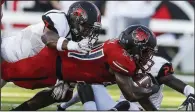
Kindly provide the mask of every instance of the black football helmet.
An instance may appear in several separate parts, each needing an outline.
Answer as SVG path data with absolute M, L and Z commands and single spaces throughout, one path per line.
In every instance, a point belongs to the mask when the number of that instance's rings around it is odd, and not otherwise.
M 69 9 L 67 15 L 67 16 L 69 20 L 70 26 L 73 33 L 77 38 L 81 37 L 84 38 L 88 38 L 90 39 L 92 43 L 94 43 L 98 40 L 98 36 L 101 28 L 101 14 L 97 6 L 94 4 L 90 2 L 84 1 L 79 1 L 74 3 L 69 7 Z
M 133 25 L 127 28 L 121 33 L 119 37 L 119 42 L 121 46 L 126 50 L 131 57 L 133 57 L 136 63 L 140 69 L 144 71 L 148 71 L 154 64 L 154 62 L 152 59 L 153 55 L 157 52 L 157 41 L 155 36 L 151 30 L 145 26 L 139 25 Z

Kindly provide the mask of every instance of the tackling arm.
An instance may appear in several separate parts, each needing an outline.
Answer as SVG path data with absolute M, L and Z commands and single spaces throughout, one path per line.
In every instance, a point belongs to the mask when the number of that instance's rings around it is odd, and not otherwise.
M 174 71 L 173 71 L 171 63 L 167 63 L 163 65 L 160 70 L 158 74 L 157 79 L 160 84 L 164 84 L 181 93 L 185 95 L 186 96 L 187 96 L 191 93 L 194 94 L 194 88 L 188 85 L 184 82 L 177 78 L 173 75 Z
M 58 37 L 60 36 L 55 32 L 51 30 L 46 27 L 45 26 L 44 33 L 41 37 L 43 43 L 50 48 L 53 48 L 59 50 L 57 51 L 70 50 L 75 50 L 79 52 L 88 53 L 86 52 L 90 51 L 90 48 L 88 48 L 88 39 L 84 39 L 79 42 L 75 42 L 71 40 L 69 42 L 66 38 L 62 37 Z
M 46 12 L 42 17 L 42 19 L 45 25 L 42 37 L 41 36 L 43 43 L 45 43 L 48 47 L 56 49 L 59 51 L 68 50 L 75 50 L 75 51 L 87 53 L 87 51 L 89 51 L 90 50 L 88 46 L 88 42 L 89 40 L 84 39 L 79 42 L 75 42 L 71 40 L 69 41 L 68 42 L 67 38 L 71 39 L 71 35 L 70 30 L 71 30 L 69 24 L 67 20 L 64 12 L 57 10 L 53 10 Z
M 183 91 L 184 93 L 184 88 L 188 85 L 182 81 L 174 76 L 173 75 L 169 75 L 167 76 L 166 76 L 159 78 L 159 82 L 164 84 L 179 92 L 183 94 L 184 94 Z
M 179 79 L 174 76 L 173 73 L 174 73 L 172 67 L 173 66 L 169 63 L 167 63 L 163 65 L 160 70 L 158 74 L 157 79 L 159 83 L 164 84 L 179 92 L 183 94 L 187 97 L 186 99 L 179 108 L 180 109 L 184 107 L 186 107 L 186 111 L 189 110 L 189 106 L 191 103 L 191 110 L 193 111 L 195 107 L 193 107 L 195 102 L 195 98 L 194 89 L 192 86 L 188 85 Z
M 51 48 L 57 48 L 57 43 L 59 38 L 60 38 L 58 34 L 51 30 L 50 30 L 46 27 L 45 26 L 44 33 L 41 38 L 44 44 Z M 65 39 L 62 44 L 62 50 L 67 50 L 68 48 L 67 49 L 68 40 Z

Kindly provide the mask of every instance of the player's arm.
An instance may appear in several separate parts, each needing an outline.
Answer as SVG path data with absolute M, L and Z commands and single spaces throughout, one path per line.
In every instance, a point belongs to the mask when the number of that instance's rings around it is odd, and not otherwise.
M 165 63 L 161 68 L 158 74 L 157 79 L 160 84 L 164 84 L 181 93 L 185 95 L 186 96 L 187 96 L 191 93 L 194 94 L 194 89 L 193 87 L 189 85 L 177 78 L 173 75 L 174 73 L 173 68 L 171 63 Z
M 43 43 L 47 46 L 51 48 L 57 48 L 58 39 L 60 38 L 58 34 L 55 32 L 51 30 L 46 27 L 44 29 L 44 33 L 41 38 L 42 38 Z M 62 43 L 62 47 L 61 45 L 62 49 L 63 50 L 67 50 L 68 49 L 67 44 L 68 44 L 68 40 L 66 40 L 65 37 Z
M 42 21 L 43 21 L 45 25 L 44 29 L 43 34 L 41 37 L 42 40 L 44 44 L 51 48 L 57 49 L 58 51 L 69 50 L 75 50 L 80 52 L 84 52 L 91 50 L 85 46 L 88 44 L 88 40 L 84 39 L 83 40 L 79 42 L 75 42 L 71 40 L 69 41 L 66 39 L 69 37 L 70 33 L 70 28 L 64 12 L 56 10 L 52 10 L 47 12 L 42 16 Z
M 154 89 L 155 88 L 144 88 L 136 86 L 135 86 L 133 82 L 134 82 L 132 78 L 128 76 L 120 74 L 121 73 L 114 72 L 116 80 L 116 84 L 117 83 L 125 98 L 130 101 L 136 101 L 142 98 L 150 96 L 152 94 L 157 92 L 158 90 L 158 88 Z
M 158 85 L 157 87 L 156 85 L 150 88 L 145 88 L 139 87 L 134 85 L 133 82 L 132 78 L 129 77 L 115 72 L 116 81 L 125 98 L 130 101 L 138 101 L 143 107 L 146 111 L 153 111 L 151 110 L 155 111 L 157 110 L 156 108 L 150 100 L 148 100 L 148 97 L 153 94 L 157 92 L 159 89 Z M 145 104 L 147 101 L 147 105 Z
M 182 94 L 183 94 L 188 98 L 183 102 L 182 106 L 186 106 L 186 110 L 187 110 L 189 102 L 190 103 L 193 105 L 195 102 L 195 98 L 194 89 L 193 87 L 189 85 L 177 78 L 173 75 L 174 73 L 173 68 L 171 63 L 165 63 L 161 68 L 158 74 L 157 79 L 160 84 L 164 84 L 181 93 Z

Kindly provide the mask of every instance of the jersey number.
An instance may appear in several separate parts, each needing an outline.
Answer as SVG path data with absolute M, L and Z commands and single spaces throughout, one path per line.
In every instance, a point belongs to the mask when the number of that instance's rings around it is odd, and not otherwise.
M 172 74 L 174 72 L 172 66 L 165 66 L 163 67 L 164 69 L 164 74 L 167 75 L 168 75 L 168 73 Z
M 104 54 L 103 49 L 98 50 L 93 52 L 90 52 L 86 54 L 79 53 L 75 52 L 70 52 L 68 53 L 68 57 L 72 57 L 80 60 L 93 60 L 98 59 L 104 56 Z

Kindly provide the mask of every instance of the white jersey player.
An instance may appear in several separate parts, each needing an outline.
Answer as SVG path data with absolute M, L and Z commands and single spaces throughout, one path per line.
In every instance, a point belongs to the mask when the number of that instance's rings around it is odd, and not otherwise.
M 2 57 L 5 61 L 10 62 L 15 62 L 22 59 L 26 58 L 31 57 L 37 54 L 46 46 L 57 49 L 58 51 L 69 50 L 74 50 L 80 52 L 86 53 L 90 50 L 90 46 L 96 41 L 93 40 L 97 40 L 100 28 L 101 28 L 101 15 L 99 10 L 93 3 L 84 1 L 82 2 L 76 2 L 70 6 L 69 10 L 67 14 L 65 14 L 65 12 L 57 10 L 51 10 L 47 12 L 42 16 L 42 20 L 40 23 L 26 27 L 26 28 L 16 34 L 12 35 L 11 36 L 2 38 L 1 51 Z M 0 85 L 3 86 L 3 84 Z
M 186 84 L 180 80 L 174 77 L 173 74 L 174 73 L 172 67 L 171 63 L 170 63 L 162 57 L 154 56 L 152 60 L 156 63 L 152 66 L 152 67 L 149 72 L 157 81 L 160 85 L 160 88 L 158 92 L 154 94 L 149 97 L 150 100 L 154 105 L 159 110 L 163 99 L 163 90 L 164 84 L 165 84 L 170 87 L 183 94 L 187 97 L 186 103 L 187 99 L 188 101 L 190 96 L 194 97 L 194 88 Z M 108 93 L 104 85 L 93 85 L 90 87 L 92 87 L 94 95 L 94 99 L 96 104 L 96 108 L 84 107 L 85 110 L 96 110 L 94 109 L 101 110 L 110 110 L 112 107 L 112 110 L 121 110 L 119 109 L 121 105 L 121 103 L 116 109 L 116 105 L 120 103 L 118 102 L 126 101 L 125 97 L 121 94 L 120 99 L 116 103 Z M 63 110 L 67 108 L 73 104 L 78 102 L 79 100 L 79 96 L 76 92 L 76 94 L 74 94 L 73 99 L 68 102 L 58 105 L 58 110 Z M 141 105 L 137 102 L 129 102 L 130 106 L 129 106 L 128 110 L 138 110 L 143 109 Z

